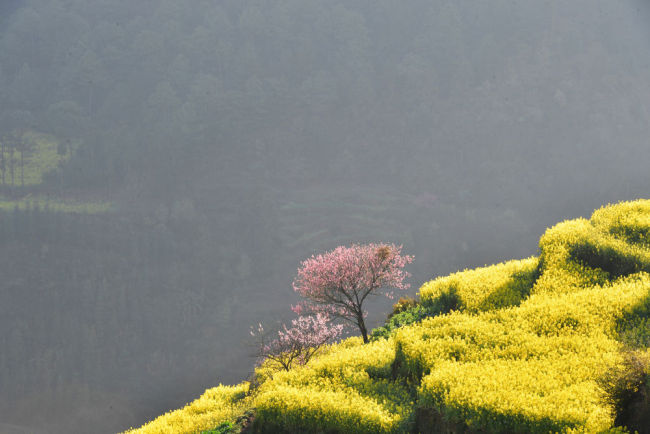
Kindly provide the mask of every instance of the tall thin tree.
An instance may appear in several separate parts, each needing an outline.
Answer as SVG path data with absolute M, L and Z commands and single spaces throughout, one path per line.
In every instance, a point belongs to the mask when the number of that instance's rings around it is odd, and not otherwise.
M 24 156 L 26 143 L 24 139 L 24 135 L 22 130 L 18 132 L 17 141 L 17 142 L 19 146 L 20 153 L 21 175 L 21 187 L 25 188 L 24 187 Z
M 5 184 L 6 161 L 5 153 L 5 149 L 7 138 L 5 135 L 2 139 L 1 146 L 0 171 L 1 170 L 2 185 L 4 186 Z

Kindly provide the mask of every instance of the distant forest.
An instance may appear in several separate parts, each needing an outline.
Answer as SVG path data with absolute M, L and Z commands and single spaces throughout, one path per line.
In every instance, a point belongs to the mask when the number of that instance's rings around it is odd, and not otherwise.
M 647 75 L 650 50 L 646 2 L 630 2 L 626 7 L 603 0 L 518 2 L 495 0 L 489 2 L 354 0 L 207 1 L 16 0 L 0 2 L 0 141 L 13 144 L 22 131 L 34 131 L 55 139 L 67 157 L 36 186 L 0 186 L 3 200 L 96 201 L 111 203 L 111 211 L 96 213 L 58 211 L 42 204 L 0 211 L 0 385 L 0 419 L 68 432 L 90 423 L 108 431 L 126 428 L 185 402 L 210 385 L 241 380 L 253 364 L 246 339 L 249 325 L 279 318 L 294 299 L 289 285 L 299 261 L 315 252 L 356 241 L 394 241 L 415 257 L 411 292 L 433 275 L 535 253 L 541 230 L 563 217 L 584 215 L 604 203 L 647 195 L 650 184 L 650 82 Z

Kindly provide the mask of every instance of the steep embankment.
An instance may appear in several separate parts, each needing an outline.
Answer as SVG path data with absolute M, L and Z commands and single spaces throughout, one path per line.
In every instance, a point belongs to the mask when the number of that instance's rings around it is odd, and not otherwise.
M 258 432 L 439 432 L 601 432 L 623 425 L 643 431 L 648 425 L 648 362 L 650 338 L 650 200 L 641 200 L 601 208 L 590 218 L 563 222 L 548 230 L 540 240 L 540 256 L 453 274 L 422 285 L 419 303 L 393 315 L 384 327 L 375 331 L 373 341 L 365 346 L 358 338 L 351 338 L 333 346 L 306 366 L 286 372 L 272 372 L 262 365 L 251 383 L 213 389 L 185 408 L 160 417 L 135 432 L 237 432 L 242 429 Z

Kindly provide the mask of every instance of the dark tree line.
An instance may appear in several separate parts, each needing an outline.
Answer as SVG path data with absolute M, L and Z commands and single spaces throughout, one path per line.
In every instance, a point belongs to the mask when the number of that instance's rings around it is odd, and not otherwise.
M 135 182 L 144 186 L 138 197 L 160 202 L 157 191 L 185 194 L 216 170 L 222 183 L 234 179 L 228 167 L 255 167 L 256 181 L 290 182 L 322 178 L 404 184 L 413 189 L 431 188 L 452 195 L 467 188 L 476 202 L 490 196 L 475 190 L 473 180 L 483 176 L 486 185 L 509 184 L 506 196 L 546 195 L 546 184 L 590 179 L 602 168 L 604 155 L 613 169 L 622 166 L 620 153 L 611 153 L 611 144 L 623 130 L 630 139 L 618 144 L 623 152 L 637 149 L 649 108 L 641 96 L 647 88 L 643 58 L 648 55 L 633 27 L 616 27 L 626 9 L 582 1 L 570 5 L 514 4 L 505 0 L 469 7 L 453 2 L 412 1 L 396 6 L 390 2 L 342 1 L 323 3 L 288 0 L 273 3 L 225 1 L 188 8 L 171 1 L 136 2 L 116 8 L 111 1 L 30 0 L 14 15 L 3 33 L 0 55 L 0 99 L 3 130 L 29 125 L 66 138 L 82 138 L 84 145 L 60 175 L 68 185 L 95 185 L 113 195 Z M 588 28 L 574 25 L 576 15 L 592 23 Z M 535 178 L 531 183 L 508 183 L 508 179 Z M 558 180 L 548 168 L 570 173 Z M 636 176 L 643 169 L 639 166 L 629 167 Z

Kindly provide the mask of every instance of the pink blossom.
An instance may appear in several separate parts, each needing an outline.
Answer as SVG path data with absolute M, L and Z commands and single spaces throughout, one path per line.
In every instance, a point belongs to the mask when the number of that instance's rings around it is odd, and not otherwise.
M 329 318 L 322 314 L 308 316 L 302 316 L 292 320 L 291 327 L 282 326 L 282 330 L 278 331 L 278 337 L 269 343 L 262 342 L 260 349 L 260 356 L 269 361 L 274 362 L 284 369 L 289 370 L 295 362 L 301 365 L 305 364 L 327 343 L 339 337 L 343 329 L 343 325 L 330 325 Z
M 404 279 L 410 275 L 403 268 L 413 260 L 413 256 L 401 255 L 402 246 L 391 244 L 372 244 L 363 245 L 355 244 L 349 247 L 341 246 L 329 252 L 308 259 L 302 262 L 293 284 L 293 289 L 306 299 L 293 308 L 294 312 L 304 312 L 321 313 L 346 320 L 358 326 L 362 334 L 364 342 L 368 342 L 367 331 L 364 320 L 365 312 L 362 308 L 363 303 L 368 296 L 379 294 L 381 289 L 389 287 L 401 290 L 406 290 L 410 286 L 404 283 Z M 390 297 L 393 293 L 384 293 Z

